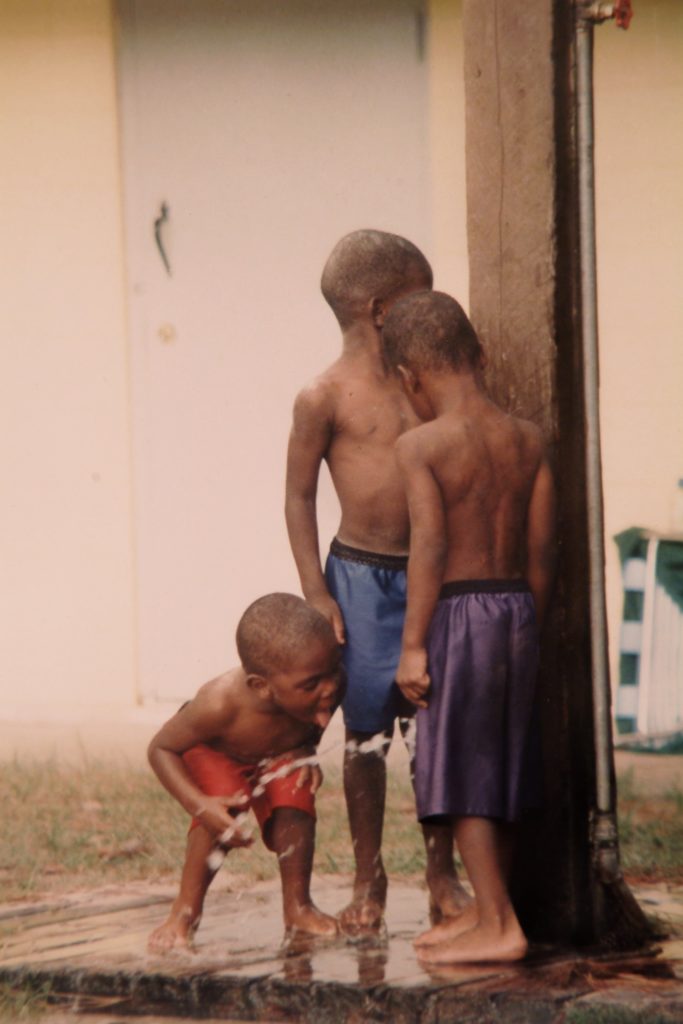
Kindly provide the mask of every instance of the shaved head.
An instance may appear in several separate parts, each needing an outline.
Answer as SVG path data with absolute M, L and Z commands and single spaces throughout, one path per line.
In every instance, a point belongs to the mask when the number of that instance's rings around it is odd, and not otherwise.
M 456 300 L 443 292 L 423 291 L 404 296 L 393 305 L 386 319 L 382 333 L 385 358 L 393 370 L 400 365 L 415 371 L 428 370 L 450 370 L 458 372 L 464 369 L 474 369 L 484 354 L 475 331 L 465 312 Z
M 257 599 L 246 610 L 239 621 L 236 634 L 236 642 L 241 662 L 247 672 L 262 675 L 287 668 L 294 653 L 317 638 L 335 645 L 336 639 L 332 627 L 318 611 L 297 596 L 285 593 L 273 593 Z
M 432 273 L 430 265 L 419 249 L 405 238 L 385 232 L 367 229 L 353 232 L 342 238 L 334 248 L 324 268 L 321 281 L 322 293 L 344 329 L 360 316 L 367 313 L 368 305 L 373 299 L 384 300 L 407 288 L 432 288 Z

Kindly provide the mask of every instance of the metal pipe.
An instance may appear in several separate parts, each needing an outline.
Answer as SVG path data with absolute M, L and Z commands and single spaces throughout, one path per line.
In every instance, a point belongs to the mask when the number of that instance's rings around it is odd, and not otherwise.
M 615 809 L 611 773 L 610 679 L 608 662 L 604 570 L 604 528 L 599 413 L 599 381 L 595 218 L 593 92 L 593 23 L 579 7 L 576 19 L 576 69 L 578 174 L 579 194 L 581 306 L 584 397 L 586 428 L 585 464 L 587 487 L 587 512 L 589 567 L 592 687 L 595 739 L 596 795 L 598 813 L 614 814 Z

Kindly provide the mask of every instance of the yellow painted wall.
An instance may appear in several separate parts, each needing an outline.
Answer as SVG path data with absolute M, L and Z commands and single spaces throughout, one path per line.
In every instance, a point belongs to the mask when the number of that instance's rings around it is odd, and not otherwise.
M 428 42 L 430 115 L 429 136 L 431 163 L 433 263 L 435 270 L 435 287 L 453 294 L 468 309 L 469 284 L 466 219 L 464 57 L 461 16 L 462 0 L 430 0 Z
M 135 699 L 129 406 L 114 41 L 109 0 L 0 0 L 0 198 L 3 312 L 1 439 L 5 487 L 1 516 L 3 673 L 0 691 L 4 705 L 132 704 Z M 629 33 L 605 25 L 596 30 L 596 94 L 598 235 L 603 423 L 607 536 L 634 523 L 668 530 L 676 482 L 683 474 L 683 308 L 680 283 L 683 278 L 683 138 L 679 113 L 683 99 L 683 7 L 675 0 L 640 0 Z M 428 44 L 432 165 L 433 258 L 437 286 L 467 300 L 467 277 L 461 0 L 430 0 Z M 613 648 L 619 621 L 621 591 L 616 554 L 608 538 L 608 594 Z
M 16 704 L 32 704 L 40 714 L 52 706 L 134 703 L 133 573 L 131 547 L 131 492 L 117 114 L 112 19 L 109 0 L 2 0 L 0 7 L 0 204 L 2 319 L 0 430 L 4 484 L 0 531 L 2 667 L 0 694 L 5 715 Z
M 683 476 L 683 115 L 683 7 L 679 0 L 638 0 L 630 29 L 624 33 L 608 23 L 595 30 L 595 107 L 598 270 L 601 379 L 601 411 L 604 470 L 609 621 L 614 683 L 618 666 L 617 647 L 622 598 L 619 565 L 612 535 L 632 525 L 666 531 L 674 527 L 673 509 L 677 480 Z

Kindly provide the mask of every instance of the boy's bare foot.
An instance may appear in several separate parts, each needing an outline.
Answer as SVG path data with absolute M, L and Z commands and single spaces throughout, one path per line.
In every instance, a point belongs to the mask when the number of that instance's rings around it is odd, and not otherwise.
M 475 901 L 470 901 L 466 907 L 456 916 L 443 918 L 430 929 L 422 933 L 415 939 L 413 944 L 415 948 L 419 949 L 423 947 L 438 945 L 452 940 L 463 933 L 472 929 L 478 924 L 478 915 Z
M 177 911 L 174 906 L 165 922 L 151 933 L 148 940 L 148 948 L 150 952 L 165 953 L 174 948 L 191 949 L 194 936 L 200 921 L 200 917 L 195 915 L 187 908 Z
M 285 916 L 286 934 L 288 938 L 295 935 L 306 935 L 328 937 L 333 937 L 337 935 L 339 930 L 337 919 L 320 911 L 313 903 L 300 905 Z
M 501 928 L 484 927 L 479 924 L 452 939 L 433 946 L 422 946 L 419 950 L 419 958 L 427 964 L 472 963 L 487 962 L 511 962 L 523 959 L 528 949 L 528 943 L 519 925 L 515 921 Z
M 431 877 L 427 875 L 427 882 L 430 894 L 429 914 L 431 924 L 435 925 L 446 919 L 459 917 L 468 905 L 472 904 L 472 898 L 456 876 L 449 874 L 441 874 Z
M 354 891 L 352 901 L 339 913 L 339 922 L 342 932 L 353 937 L 368 932 L 378 932 L 382 926 L 386 902 L 387 882 L 386 875 L 382 872 L 373 882 L 354 885 Z

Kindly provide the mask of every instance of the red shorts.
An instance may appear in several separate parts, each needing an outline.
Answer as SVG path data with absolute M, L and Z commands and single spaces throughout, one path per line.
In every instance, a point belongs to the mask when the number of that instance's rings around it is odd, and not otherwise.
M 271 776 L 296 759 L 289 753 L 256 765 L 241 763 L 202 743 L 183 752 L 182 758 L 191 777 L 201 791 L 209 796 L 230 796 L 242 791 L 249 800 L 236 809 L 236 813 L 252 808 L 257 819 L 266 847 L 273 849 L 267 838 L 266 826 L 276 808 L 292 808 L 302 810 L 315 820 L 315 798 L 309 782 L 297 788 L 299 772 L 296 768 L 288 774 Z M 192 818 L 190 830 L 202 823 L 198 818 Z

